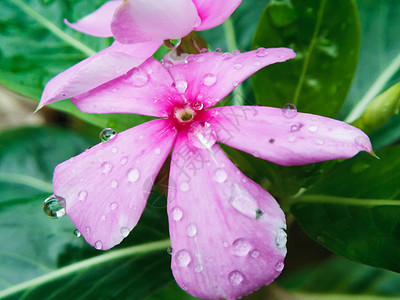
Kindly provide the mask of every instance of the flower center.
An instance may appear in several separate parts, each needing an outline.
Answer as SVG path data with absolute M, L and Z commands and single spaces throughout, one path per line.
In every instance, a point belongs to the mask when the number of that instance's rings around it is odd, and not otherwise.
M 176 118 L 179 122 L 189 122 L 194 118 L 195 112 L 192 108 L 186 107 L 187 108 L 183 108 L 175 109 L 174 113 Z

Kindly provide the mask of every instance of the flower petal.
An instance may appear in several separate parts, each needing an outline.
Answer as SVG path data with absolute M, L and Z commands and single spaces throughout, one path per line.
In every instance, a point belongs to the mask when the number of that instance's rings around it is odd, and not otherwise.
M 136 225 L 144 209 L 155 178 L 172 147 L 176 132 L 165 120 L 154 120 L 128 130 L 124 131 L 105 143 L 99 144 L 87 150 L 83 153 L 58 165 L 54 172 L 53 182 L 54 194 L 65 202 L 66 213 L 86 240 L 90 244 L 101 250 L 109 249 L 122 241 Z
M 62 99 L 73 97 L 90 90 L 125 73 L 134 67 L 142 63 L 156 51 L 162 42 L 153 42 L 131 45 L 126 45 L 114 42 L 111 46 L 82 61 L 56 76 L 47 83 L 43 92 L 38 108 L 39 109 L 43 106 Z
M 109 1 L 105 3 L 96 10 L 75 23 L 71 23 L 65 19 L 64 23 L 70 27 L 76 30 L 89 35 L 100 37 L 108 37 L 112 36 L 111 27 L 111 23 L 115 10 L 124 2 L 121 0 L 115 0 L 113 1 Z
M 196 8 L 191 0 L 127 0 L 121 7 L 116 10 L 113 20 L 111 24 L 111 29 L 116 40 L 125 44 L 149 41 L 161 41 L 167 39 L 182 38 L 192 31 L 194 27 L 198 25 L 200 21 Z
M 306 164 L 328 160 L 352 157 L 361 151 L 372 152 L 372 147 L 368 136 L 360 130 L 344 122 L 312 114 L 298 113 L 293 109 L 283 109 L 254 106 L 232 106 L 212 109 L 213 117 L 208 121 L 216 132 L 220 142 L 266 160 L 279 164 L 288 166 Z
M 234 11 L 238 7 L 242 0 L 193 0 L 196 7 L 199 15 L 201 19 L 201 24 L 194 29 L 197 31 L 209 29 L 218 25 L 224 22 Z
M 128 113 L 164 117 L 169 113 L 173 105 L 176 101 L 183 102 L 184 100 L 178 93 L 173 86 L 174 82 L 170 75 L 162 65 L 162 64 L 153 58 L 150 58 L 138 67 L 134 68 L 125 74 L 94 89 L 70 99 L 81 111 L 91 113 Z
M 191 147 L 186 135 L 179 135 L 172 155 L 168 201 L 169 226 L 172 250 L 172 258 L 171 267 L 175 278 L 179 285 L 190 294 L 203 299 L 236 299 L 272 282 L 282 271 L 286 248 L 285 217 L 278 204 L 271 195 L 258 185 L 243 175 L 216 144 L 210 150 Z
M 188 88 L 185 94 L 186 98 L 190 101 L 198 100 L 203 102 L 205 107 L 210 107 L 214 105 L 227 95 L 240 83 L 258 70 L 268 65 L 278 62 L 282 62 L 294 57 L 295 53 L 291 49 L 285 48 L 259 48 L 261 49 L 233 55 L 229 53 L 210 52 L 196 55 L 189 55 L 186 59 L 186 63 L 176 64 L 172 66 L 168 69 L 175 81 L 184 81 L 188 83 Z

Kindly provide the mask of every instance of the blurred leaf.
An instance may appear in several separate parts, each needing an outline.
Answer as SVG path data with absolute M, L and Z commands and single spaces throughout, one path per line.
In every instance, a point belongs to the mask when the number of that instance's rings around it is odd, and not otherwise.
M 0 136 L 0 187 L 2 192 L 0 196 L 0 239 L 2 243 L 0 254 L 0 299 L 90 299 L 140 299 L 149 295 L 172 280 L 170 268 L 170 257 L 165 250 L 169 246 L 167 218 L 165 208 L 151 206 L 158 202 L 159 194 L 153 193 L 138 225 L 126 239 L 113 250 L 105 252 L 97 251 L 82 239 L 75 237 L 73 233 L 75 228 L 71 221 L 65 216 L 60 219 L 50 219 L 43 213 L 42 206 L 43 200 L 52 193 L 51 180 L 54 166 L 66 159 L 82 151 L 93 142 L 77 134 L 63 130 L 38 127 L 36 128 L 21 128 L 2 132 Z
M 343 104 L 356 68 L 360 39 L 360 29 L 356 5 L 354 0 L 327 1 L 277 0 L 271 0 L 263 12 L 253 42 L 253 48 L 264 47 L 286 47 L 293 48 L 297 55 L 296 59 L 280 64 L 273 65 L 260 71 L 253 76 L 253 84 L 257 103 L 263 105 L 283 107 L 285 103 L 292 103 L 297 106 L 299 111 L 312 113 L 331 117 L 335 116 Z
M 400 185 L 400 163 L 399 156 L 400 146 L 377 152 L 381 160 L 370 158 L 365 160 L 365 155 L 360 155 L 337 166 L 318 184 L 299 197 L 292 200 L 290 209 L 303 229 L 315 240 L 332 251 L 353 260 L 369 265 L 388 269 L 393 271 L 400 272 L 400 254 L 398 250 L 400 246 Z
M 0 62 L 1 66 L 0 73 L 0 84 L 13 91 L 38 101 L 45 85 L 51 78 L 87 57 L 88 53 L 93 53 L 107 47 L 110 43 L 109 39 L 98 38 L 82 34 L 67 27 L 63 22 L 64 18 L 75 21 L 96 9 L 104 0 L 99 1 L 71 0 L 48 1 L 38 0 L 14 0 L 10 1 L 0 1 Z M 148 120 L 148 117 L 134 115 L 108 114 L 96 115 L 81 112 L 68 100 L 50 105 L 54 108 L 71 114 L 98 127 L 113 127 L 116 131 L 121 131 Z M 88 47 L 87 51 L 81 47 Z
M 398 114 L 400 106 L 400 82 L 399 82 L 381 94 L 372 101 L 364 112 L 362 116 L 351 125 L 353 125 L 365 131 L 369 132 L 373 130 L 377 129 L 387 122 L 393 115 Z

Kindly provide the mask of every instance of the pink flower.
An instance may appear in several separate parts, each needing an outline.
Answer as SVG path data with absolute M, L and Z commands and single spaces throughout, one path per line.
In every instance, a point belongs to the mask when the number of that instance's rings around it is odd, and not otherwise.
M 209 29 L 220 24 L 229 17 L 242 1 L 240 0 L 127 0 L 125 1 L 119 0 L 107 2 L 91 14 L 73 24 L 66 22 L 70 27 L 87 34 L 103 37 L 112 36 L 119 42 L 127 44 L 153 41 L 161 44 L 162 40 L 182 38 L 194 30 L 196 31 Z
M 253 106 L 212 107 L 228 94 L 241 82 L 260 68 L 276 62 L 282 62 L 295 56 L 292 50 L 284 48 L 261 49 L 238 54 L 212 52 L 188 56 L 185 61 L 165 67 L 152 58 L 121 76 L 72 98 L 72 102 L 82 111 L 93 113 L 122 113 L 143 114 L 160 118 L 121 132 L 105 143 L 101 143 L 57 166 L 53 178 L 54 194 L 65 201 L 66 212 L 87 241 L 97 249 L 106 250 L 121 242 L 136 225 L 144 209 L 155 178 L 172 149 L 167 207 L 172 251 L 171 267 L 177 283 L 189 293 L 199 298 L 214 299 L 236 299 L 272 282 L 282 272 L 286 250 L 285 216 L 272 196 L 257 184 L 245 176 L 227 157 L 216 142 L 220 142 L 282 165 L 306 164 L 324 160 L 351 157 L 360 151 L 371 151 L 370 139 L 361 131 L 343 122 L 319 116 L 283 109 Z

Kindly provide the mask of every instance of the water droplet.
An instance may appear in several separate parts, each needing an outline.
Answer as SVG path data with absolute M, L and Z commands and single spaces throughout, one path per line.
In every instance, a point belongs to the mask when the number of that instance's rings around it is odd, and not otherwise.
M 295 124 L 291 125 L 290 130 L 292 132 L 296 132 L 300 130 L 303 126 L 303 124 L 299 123 L 297 124 Z
M 88 225 L 85 229 L 86 234 L 90 234 L 91 230 L 91 229 Z
M 246 256 L 249 252 L 251 249 L 251 245 L 247 240 L 243 238 L 238 238 L 240 239 L 236 239 L 232 244 L 232 250 L 235 255 L 240 256 Z
M 188 85 L 189 84 L 185 81 L 181 81 L 183 80 L 179 81 L 176 81 L 175 83 L 175 87 L 177 91 L 181 94 L 185 93 L 187 89 Z
M 112 189 L 113 187 L 114 189 L 118 187 L 119 184 L 118 181 L 114 180 L 112 180 L 110 185 Z
M 139 140 L 143 140 L 144 139 L 144 135 L 140 135 L 139 138 Z
M 134 168 L 135 169 L 131 169 L 128 174 L 128 181 L 134 183 L 132 182 L 136 182 L 139 178 L 139 173 L 138 169 Z
M 111 151 L 113 152 L 111 153 L 115 153 L 114 154 L 118 152 L 118 151 L 117 147 L 112 147 Z
M 161 62 L 165 68 L 169 68 L 173 66 L 174 65 L 173 62 L 172 62 L 169 60 L 164 58 Z
M 160 155 L 161 151 L 161 149 L 160 148 L 156 148 L 155 147 L 154 152 L 156 155 Z
M 224 241 L 226 242 L 223 242 L 223 245 L 226 249 L 229 245 L 228 242 Z
M 193 62 L 197 60 L 197 56 L 193 54 L 189 54 L 185 59 L 185 63 L 188 63 Z
M 285 118 L 291 119 L 295 117 L 296 117 L 297 113 L 297 108 L 292 104 L 288 103 L 287 105 L 286 103 L 282 110 L 282 113 Z
M 103 246 L 102 242 L 99 240 L 95 242 L 95 245 L 94 245 L 97 250 L 101 250 Z
M 280 262 L 276 264 L 276 270 L 280 272 L 282 271 L 284 267 L 284 263 L 282 262 Z
M 288 138 L 289 142 L 293 142 L 296 141 L 296 137 L 292 136 L 288 136 L 290 137 Z
M 223 60 L 227 60 L 231 58 L 232 58 L 232 54 L 228 52 L 226 52 L 222 54 L 222 56 Z
M 241 53 L 240 50 L 234 50 L 233 53 L 233 55 L 237 55 Z
M 128 227 L 122 227 L 120 230 L 120 232 L 123 237 L 127 237 L 129 235 L 130 231 Z
M 256 217 L 256 212 L 259 207 L 257 202 L 255 198 L 246 190 L 243 187 L 233 183 L 232 187 L 231 196 L 229 199 L 231 205 L 238 211 L 244 215 L 245 215 L 253 219 L 257 218 Z
M 204 85 L 209 87 L 214 85 L 216 83 L 217 79 L 217 78 L 214 74 L 210 73 L 208 73 L 204 75 L 202 82 Z
M 225 182 L 225 181 L 227 178 L 227 172 L 226 174 L 225 170 L 221 169 L 217 169 L 214 174 L 214 177 L 213 178 L 216 182 L 221 183 Z
M 263 57 L 268 55 L 268 53 L 267 49 L 263 48 L 260 48 L 256 50 L 256 56 L 259 57 Z
M 203 149 L 209 149 L 216 143 L 217 137 L 216 133 L 215 132 L 212 128 L 210 124 L 206 122 L 203 124 L 199 122 L 195 122 L 191 124 L 191 125 L 188 132 L 188 138 L 192 145 L 198 148 Z
M 258 258 L 260 254 L 259 251 L 255 250 L 250 253 L 251 257 L 256 258 Z
M 181 39 L 177 38 L 178 39 L 173 39 L 165 40 L 164 43 L 165 46 L 170 49 L 174 49 L 178 47 L 181 43 Z
M 79 230 L 77 229 L 74 230 L 74 235 L 77 237 L 81 237 L 81 234 Z
M 99 136 L 101 141 L 104 143 L 112 139 L 116 136 L 116 131 L 111 128 L 106 128 L 101 131 Z
M 187 228 L 187 233 L 189 237 L 191 237 L 195 236 L 197 232 L 197 228 L 194 224 L 190 224 Z
M 188 251 L 186 250 L 181 250 L 177 252 L 175 256 L 175 262 L 179 265 L 177 266 L 183 267 L 187 267 L 191 260 L 191 257 Z
M 130 71 L 130 75 L 127 79 L 133 86 L 138 87 L 142 87 L 148 84 L 150 78 L 149 74 L 140 68 L 134 68 Z
M 312 133 L 313 133 L 317 132 L 318 128 L 316 125 L 311 125 L 308 127 L 308 131 Z
M 234 67 L 237 71 L 238 70 L 242 68 L 242 64 L 238 63 L 234 65 Z
M 243 282 L 244 278 L 242 274 L 238 271 L 233 271 L 229 273 L 228 278 L 230 283 L 234 286 L 238 286 Z
M 104 213 L 101 217 L 102 222 L 103 221 L 106 221 L 107 219 L 107 217 Z
M 173 252 L 173 248 L 172 247 L 168 247 L 167 250 L 166 250 L 169 255 L 172 255 Z
M 199 111 L 203 109 L 203 103 L 200 101 L 194 101 L 192 104 L 193 109 L 197 111 Z
M 199 264 L 200 265 L 196 265 L 194 269 L 195 272 L 198 273 L 202 272 L 203 270 L 203 266 Z
M 215 52 L 222 53 L 222 48 L 216 48 Z
M 64 200 L 53 195 L 44 200 L 43 205 L 43 210 L 46 215 L 53 218 L 60 218 L 65 215 L 65 209 L 62 203 L 65 205 L 65 201 Z
M 121 165 L 124 165 L 128 162 L 128 158 L 126 157 L 122 157 L 121 160 Z
M 287 239 L 287 235 L 284 229 L 283 228 L 279 228 L 277 233 L 276 244 L 279 248 L 283 248 L 286 247 Z
M 203 48 L 199 51 L 202 53 L 207 53 L 208 51 L 208 49 L 207 48 Z
M 189 190 L 189 183 L 185 181 L 181 183 L 180 186 L 180 190 L 186 192 Z
M 321 139 L 317 139 L 316 142 L 316 144 L 321 145 L 325 144 L 323 143 L 325 142 Z
M 101 169 L 103 174 L 107 174 L 111 172 L 112 168 L 112 164 L 108 163 L 109 162 L 105 162 L 101 165 Z
M 110 205 L 110 209 L 113 210 L 117 209 L 118 205 L 116 202 L 112 202 Z
M 78 194 L 78 199 L 81 201 L 83 201 L 87 199 L 87 195 L 88 195 L 87 191 L 83 190 L 81 190 Z
M 264 214 L 262 210 L 258 209 L 256 211 L 256 219 L 260 219 L 263 214 Z
M 260 156 L 260 153 L 256 151 L 256 152 L 253 153 L 253 156 L 257 158 L 261 157 Z
M 182 210 L 178 207 L 174 207 L 176 208 L 172 209 L 172 216 L 173 220 L 178 221 L 182 218 L 183 214 Z

